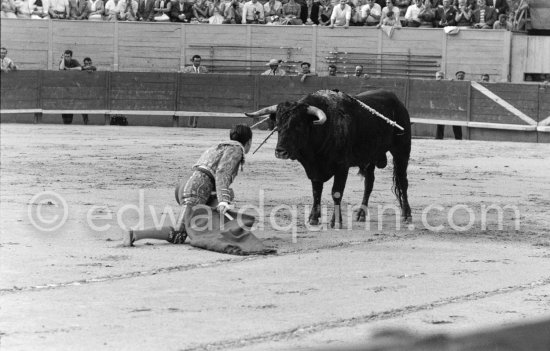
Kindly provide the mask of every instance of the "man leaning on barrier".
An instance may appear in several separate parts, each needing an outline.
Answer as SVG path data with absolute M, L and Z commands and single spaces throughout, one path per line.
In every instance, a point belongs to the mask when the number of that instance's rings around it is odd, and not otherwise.
M 164 227 L 160 229 L 132 230 L 124 232 L 123 246 L 132 246 L 136 241 L 144 239 L 154 239 L 165 240 L 174 244 L 183 244 L 189 237 L 189 245 L 213 251 L 238 255 L 271 253 L 275 250 L 268 248 L 257 238 L 251 233 L 250 229 L 254 223 L 254 217 L 232 211 L 234 207 L 233 202 L 234 194 L 230 186 L 238 174 L 239 166 L 242 170 L 245 160 L 245 155 L 249 152 L 252 141 L 252 132 L 249 126 L 241 124 L 233 126 L 230 132 L 230 140 L 215 145 L 206 150 L 192 168 L 193 172 L 190 178 L 184 183 L 180 183 L 175 190 L 176 200 L 181 206 L 180 214 L 175 227 Z

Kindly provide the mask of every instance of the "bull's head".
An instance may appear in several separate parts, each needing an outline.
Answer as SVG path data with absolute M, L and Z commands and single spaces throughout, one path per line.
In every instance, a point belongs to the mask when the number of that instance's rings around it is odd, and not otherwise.
M 287 102 L 276 105 L 270 106 L 252 113 L 245 113 L 250 117 L 257 117 L 270 114 L 270 118 L 275 122 L 275 127 L 278 132 L 278 140 L 275 152 L 277 158 L 294 160 L 299 158 L 308 147 L 309 134 L 312 125 L 321 125 L 325 123 L 327 119 L 326 114 L 319 108 L 304 103 L 292 102 Z

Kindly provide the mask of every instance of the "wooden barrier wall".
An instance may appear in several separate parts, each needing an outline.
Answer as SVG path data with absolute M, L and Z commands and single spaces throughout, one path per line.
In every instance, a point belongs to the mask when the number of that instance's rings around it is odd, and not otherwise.
M 314 26 L 217 25 L 161 23 L 102 22 L 47 20 L 1 19 L 2 45 L 8 48 L 10 57 L 24 70 L 37 69 L 56 70 L 62 53 L 67 49 L 73 50 L 75 59 L 81 60 L 88 55 L 101 71 L 177 72 L 187 65 L 194 54 L 221 60 L 243 59 L 260 64 L 274 58 L 295 61 L 307 61 L 312 63 L 314 69 L 322 75 L 327 73 L 326 58 L 331 51 L 372 54 L 393 54 L 434 55 L 440 57 L 440 66 L 451 78 L 457 70 L 467 71 L 466 79 L 478 80 L 481 73 L 489 73 L 492 81 L 508 81 L 509 75 L 516 81 L 523 74 L 511 73 L 512 68 L 519 70 L 537 66 L 531 61 L 542 62 L 547 53 L 542 56 L 532 56 L 528 52 L 541 53 L 544 48 L 550 47 L 550 37 L 542 37 L 533 45 L 526 46 L 526 36 L 514 37 L 514 51 L 512 52 L 512 32 L 498 30 L 490 31 L 485 30 L 463 29 L 456 35 L 446 35 L 442 29 L 420 28 L 396 30 L 392 38 L 387 37 L 382 31 L 371 27 L 331 28 Z M 549 63 L 539 63 L 545 70 Z M 530 57 L 527 62 L 522 56 Z
M 303 83 L 298 76 L 279 77 L 213 74 L 202 75 L 160 72 L 145 73 L 135 72 L 22 71 L 1 74 L 1 109 L 3 114 L 38 109 L 47 114 L 68 112 L 73 113 L 121 113 L 129 115 L 198 116 L 245 117 L 242 113 L 285 101 L 296 100 L 311 92 L 322 89 L 336 89 L 351 94 L 381 88 L 393 91 L 406 105 L 414 122 L 422 124 L 453 124 L 467 126 L 470 139 L 497 139 L 531 141 L 550 141 L 550 86 L 504 83 L 492 83 L 482 84 L 465 81 L 442 81 L 415 79 L 361 79 L 353 77 L 310 77 Z

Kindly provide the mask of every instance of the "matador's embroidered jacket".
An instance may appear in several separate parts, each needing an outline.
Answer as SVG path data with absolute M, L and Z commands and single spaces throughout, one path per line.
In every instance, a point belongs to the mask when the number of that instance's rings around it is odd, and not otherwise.
M 218 201 L 230 203 L 232 199 L 232 192 L 229 187 L 238 173 L 238 167 L 244 165 L 244 147 L 238 141 L 227 141 L 210 148 L 203 153 L 192 169 L 199 169 L 208 173 L 215 182 L 216 193 Z

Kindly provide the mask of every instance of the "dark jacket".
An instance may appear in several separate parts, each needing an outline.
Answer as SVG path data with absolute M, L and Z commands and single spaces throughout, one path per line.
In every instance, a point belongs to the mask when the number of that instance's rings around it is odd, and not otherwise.
M 456 15 L 456 10 L 452 7 L 450 7 L 446 14 L 443 8 L 437 8 L 436 13 L 435 19 L 436 25 L 437 27 L 454 26 L 456 23 L 455 19 Z M 443 21 L 443 25 L 439 24 L 442 19 Z
M 311 13 L 310 18 L 313 23 L 318 24 L 319 24 L 319 19 L 318 21 L 319 13 L 319 9 L 320 5 L 319 2 L 313 2 L 312 5 Z M 308 9 L 306 4 L 303 4 L 301 8 L 300 18 L 304 24 L 307 22 L 308 16 Z
M 495 9 L 488 6 L 486 6 L 485 9 L 485 23 L 492 28 L 494 23 L 499 18 Z M 472 21 L 475 24 L 480 23 L 480 12 L 481 10 L 482 9 L 478 8 L 473 12 Z
M 142 21 L 153 21 L 154 19 L 155 13 L 154 9 L 155 5 L 155 0 L 139 0 L 138 13 L 138 17 L 142 19 Z

